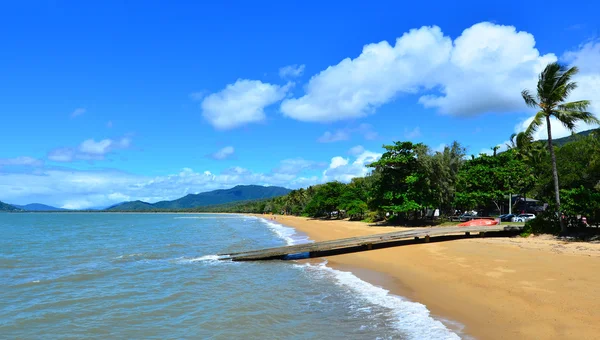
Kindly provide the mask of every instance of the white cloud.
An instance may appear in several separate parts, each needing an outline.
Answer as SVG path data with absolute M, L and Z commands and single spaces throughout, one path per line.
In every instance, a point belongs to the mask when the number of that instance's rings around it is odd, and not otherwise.
M 567 101 L 588 100 L 592 101 L 588 111 L 594 113 L 600 119 L 600 42 L 590 42 L 583 45 L 577 50 L 568 52 L 564 54 L 563 59 L 571 66 L 578 66 L 580 73 L 575 76 L 573 80 L 578 83 L 578 88 L 574 90 Z M 569 136 L 571 133 L 564 125 L 554 118 L 551 118 L 551 129 L 553 138 L 559 138 Z M 529 117 L 519 122 L 515 127 L 515 133 L 525 131 L 533 120 L 534 114 Z M 534 140 L 547 139 L 547 127 L 545 123 L 533 134 Z M 583 131 L 599 127 L 596 125 L 580 122 L 575 129 L 576 132 Z M 534 86 L 528 89 L 535 91 Z
M 567 52 L 563 57 L 570 65 L 577 66 L 580 70 L 579 74 L 572 79 L 578 83 L 578 87 L 570 96 L 569 101 L 584 100 L 590 100 L 591 104 L 589 110 L 600 119 L 600 41 L 593 41 L 580 46 L 579 50 Z M 585 130 L 594 127 L 586 126 L 582 126 L 580 130 Z
M 113 139 L 104 139 L 96 142 L 94 139 L 89 139 L 84 141 L 76 148 L 65 147 L 53 149 L 48 153 L 47 158 L 52 161 L 59 162 L 70 162 L 74 160 L 100 160 L 104 159 L 105 155 L 111 152 L 122 149 L 128 149 L 131 145 L 131 138 L 127 137 L 123 137 L 115 140 Z
M 571 133 L 564 125 L 554 118 L 551 118 L 551 130 L 553 139 L 565 137 L 571 135 Z M 532 136 L 534 140 L 546 140 L 548 135 L 547 132 L 547 126 L 545 121 Z M 534 116 L 532 116 L 518 123 L 515 127 L 515 133 L 524 132 L 533 120 Z M 576 125 L 575 132 L 585 131 L 593 128 L 597 128 L 597 126 L 591 125 L 584 123 L 580 123 Z
M 391 101 L 397 96 L 404 93 L 419 93 L 423 91 L 438 91 L 425 94 L 418 100 L 426 107 L 437 108 L 440 112 L 455 115 L 473 115 L 488 112 L 518 111 L 525 107 L 519 92 L 535 84 L 538 74 L 548 62 L 557 60 L 554 54 L 541 55 L 535 47 L 534 37 L 526 32 L 517 32 L 514 27 L 483 22 L 466 29 L 453 41 L 436 26 L 413 29 L 397 39 L 394 46 L 385 41 L 364 46 L 361 54 L 354 59 L 347 58 L 312 77 L 306 86 L 304 97 L 283 100 L 281 107 L 283 114 L 300 121 L 328 122 L 365 116 L 375 111 L 378 107 Z
M 369 170 L 365 165 L 377 159 L 381 155 L 364 150 L 351 159 L 338 156 L 333 158 L 330 164 L 297 158 L 282 160 L 278 167 L 267 173 L 254 172 L 248 169 L 237 166 L 215 173 L 208 170 L 196 171 L 190 168 L 184 168 L 176 173 L 163 176 L 142 176 L 109 169 L 85 171 L 71 168 L 41 168 L 33 172 L 27 173 L 0 172 L 0 199 L 17 204 L 23 204 L 38 201 L 53 205 L 71 209 L 82 209 L 96 207 L 104 207 L 127 200 L 141 200 L 149 202 L 176 199 L 187 194 L 227 188 L 242 184 L 275 185 L 294 189 L 333 180 L 348 182 L 353 177 L 366 175 Z M 326 168 L 321 176 L 310 172 Z
M 212 156 L 210 157 L 217 160 L 223 160 L 228 158 L 232 156 L 233 155 L 235 151 L 233 146 L 227 146 L 210 155 Z
M 85 108 L 76 108 L 71 114 L 71 118 L 74 118 L 83 114 L 87 111 L 86 110 Z
M 229 84 L 224 89 L 219 92 L 210 94 L 204 98 L 201 105 L 204 118 L 217 129 L 230 129 L 249 123 L 262 121 L 266 118 L 264 110 L 267 107 L 283 99 L 288 90 L 292 85 L 292 83 L 282 86 L 266 83 L 256 80 L 239 79 L 233 84 Z
M 356 133 L 361 135 L 367 140 L 372 140 L 377 138 L 378 134 L 373 128 L 370 124 L 362 124 L 355 128 L 347 128 L 339 129 L 333 132 L 327 131 L 321 136 L 317 140 L 318 142 L 323 143 L 329 143 L 348 140 L 350 139 L 352 134 Z
M 21 157 L 9 158 L 0 158 L 0 167 L 3 166 L 30 166 L 35 167 L 43 165 L 43 161 L 38 159 L 26 156 L 19 156 Z
M 356 155 L 354 162 L 350 163 L 350 159 L 337 156 L 332 158 L 328 169 L 324 170 L 322 175 L 321 182 L 335 181 L 346 182 L 344 183 L 350 182 L 352 178 L 366 176 L 370 171 L 367 165 L 379 159 L 382 154 L 373 152 L 364 149 L 360 154 Z
M 305 65 L 304 64 L 300 65 L 294 64 L 295 65 L 290 65 L 283 67 L 279 69 L 279 76 L 284 79 L 296 78 L 302 75 L 304 71 L 305 67 Z
M 405 133 L 404 134 L 405 138 L 409 139 L 409 140 L 417 138 L 421 136 L 421 132 L 419 127 L 415 127 L 414 129 L 410 130 L 409 131 L 406 127 L 405 129 Z

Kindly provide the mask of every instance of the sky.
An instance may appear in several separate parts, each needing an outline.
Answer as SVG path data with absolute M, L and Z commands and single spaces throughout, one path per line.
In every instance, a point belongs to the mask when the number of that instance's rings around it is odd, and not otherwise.
M 0 201 L 16 204 L 41 203 L 72 209 L 97 208 L 128 200 L 158 201 L 241 184 L 273 185 L 298 188 L 334 180 L 346 182 L 369 171 L 367 165 L 381 156 L 383 144 L 407 140 L 426 143 L 434 152 L 457 140 L 474 156 L 506 143 L 512 133 L 525 130 L 535 112 L 525 106 L 520 91 L 535 88 L 538 73 L 550 62 L 558 61 L 579 67 L 578 88 L 569 99 L 591 99 L 590 111 L 600 115 L 600 4 L 589 1 L 508 1 L 496 2 L 301 1 L 177 1 L 23 1 L 2 3 L 0 10 Z M 567 136 L 570 131 L 553 121 L 553 137 Z M 545 139 L 545 126 L 534 137 Z M 578 132 L 594 126 L 579 125 Z

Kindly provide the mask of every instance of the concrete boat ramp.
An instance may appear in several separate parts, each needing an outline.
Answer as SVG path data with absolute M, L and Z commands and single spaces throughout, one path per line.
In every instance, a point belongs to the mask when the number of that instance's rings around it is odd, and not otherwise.
M 523 226 L 496 225 L 494 226 L 454 227 L 441 227 L 419 228 L 408 230 L 326 241 L 271 248 L 224 254 L 219 254 L 221 258 L 235 261 L 280 260 L 287 260 L 328 256 L 354 252 L 378 249 L 427 242 L 435 242 L 474 237 L 500 237 L 511 236 L 521 232 Z

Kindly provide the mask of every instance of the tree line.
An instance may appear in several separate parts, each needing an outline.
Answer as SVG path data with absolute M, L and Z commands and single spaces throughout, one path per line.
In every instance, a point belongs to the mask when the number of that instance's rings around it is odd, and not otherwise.
M 600 134 L 598 130 L 585 136 L 573 136 L 569 142 L 561 146 L 554 146 L 549 118 L 554 118 L 573 132 L 577 123 L 600 124 L 599 120 L 587 110 L 590 104 L 587 100 L 567 102 L 568 95 L 578 86 L 571 78 L 579 71 L 575 66 L 570 68 L 558 63 L 551 63 L 541 72 L 535 94 L 525 89 L 521 94 L 526 104 L 539 110 L 525 132 L 512 135 L 506 151 L 500 153 L 497 146 L 492 148 L 493 154 L 466 157 L 466 149 L 456 141 L 437 153 L 422 143 L 402 141 L 383 146 L 384 152 L 379 160 L 369 165 L 371 172 L 365 177 L 355 178 L 349 183 L 331 182 L 294 190 L 287 195 L 267 200 L 240 203 L 224 207 L 203 208 L 199 210 L 250 213 L 268 213 L 298 215 L 314 217 L 337 217 L 346 216 L 358 220 L 376 220 L 390 217 L 403 221 L 423 218 L 428 209 L 439 209 L 442 215 L 452 215 L 458 210 L 476 210 L 488 215 L 500 212 L 501 207 L 511 194 L 519 194 L 524 197 L 532 197 L 549 204 L 547 209 L 534 220 L 535 228 L 542 231 L 565 232 L 569 225 L 574 226 L 582 223 L 585 216 L 589 224 L 600 224 Z M 545 123 L 548 135 L 547 141 L 533 141 L 533 133 Z

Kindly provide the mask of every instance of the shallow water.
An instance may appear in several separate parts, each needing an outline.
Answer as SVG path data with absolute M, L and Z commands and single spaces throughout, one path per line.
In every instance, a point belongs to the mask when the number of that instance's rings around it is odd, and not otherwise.
M 234 215 L 180 214 L 33 213 L 29 214 L 0 214 L 0 338 L 206 338 L 227 339 L 236 338 L 309 339 L 313 338 L 388 339 L 459 338 L 439 321 L 431 318 L 425 306 L 391 295 L 387 291 L 359 279 L 351 273 L 330 269 L 324 263 L 302 264 L 294 261 L 234 262 L 217 260 L 214 254 L 310 241 L 292 229 L 264 219 Z

